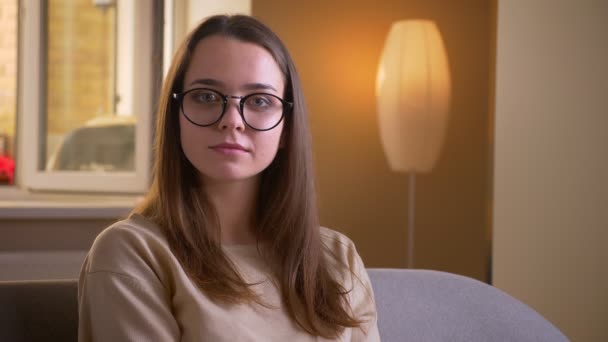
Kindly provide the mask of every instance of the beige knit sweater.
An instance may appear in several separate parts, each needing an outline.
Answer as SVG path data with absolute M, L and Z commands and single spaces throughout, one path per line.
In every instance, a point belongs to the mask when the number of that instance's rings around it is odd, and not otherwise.
M 249 282 L 261 282 L 253 288 L 270 307 L 257 304 L 223 305 L 210 300 L 189 278 L 171 251 L 166 240 L 159 227 L 139 215 L 133 215 L 128 219 L 117 223 L 103 231 L 96 239 L 84 263 L 80 276 L 78 293 L 79 307 L 79 341 L 106 341 L 110 342 L 131 341 L 161 342 L 182 341 L 289 341 L 324 341 L 324 339 L 309 335 L 290 318 L 281 302 L 280 294 L 269 278 L 268 269 L 254 246 L 242 245 L 223 247 L 226 254 L 236 265 L 244 279 Z M 330 229 L 321 228 L 324 244 L 338 257 L 339 261 L 349 266 L 356 276 L 347 271 L 335 273 L 346 289 L 353 289 L 349 294 L 350 303 L 357 317 L 368 321 L 360 328 L 346 329 L 339 341 L 379 341 L 374 300 L 368 276 L 352 241 L 343 235 Z

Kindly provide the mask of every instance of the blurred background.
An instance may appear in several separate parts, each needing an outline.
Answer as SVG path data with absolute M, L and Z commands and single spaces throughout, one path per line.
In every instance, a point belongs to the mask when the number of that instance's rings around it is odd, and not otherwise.
M 193 26 L 208 15 L 219 13 L 248 13 L 264 21 L 283 39 L 296 63 L 307 100 L 311 127 L 322 224 L 347 234 L 353 240 L 368 267 L 404 268 L 408 263 L 410 184 L 406 173 L 392 171 L 383 148 L 377 108 L 376 83 L 380 58 L 392 23 L 406 19 L 427 19 L 435 22 L 444 44 L 451 81 L 449 107 L 441 151 L 431 171 L 416 174 L 414 267 L 462 274 L 497 286 L 539 311 L 575 341 L 608 341 L 606 322 L 608 315 L 608 209 L 608 152 L 608 115 L 605 99 L 608 89 L 607 2 L 597 0 L 571 1 L 566 0 L 358 1 L 280 1 L 276 0 L 190 1 L 55 0 L 41 1 L 0 0 L 0 184 L 0 280 L 75 277 L 90 243 L 103 228 L 126 214 L 147 185 L 153 114 L 161 80 L 176 46 Z

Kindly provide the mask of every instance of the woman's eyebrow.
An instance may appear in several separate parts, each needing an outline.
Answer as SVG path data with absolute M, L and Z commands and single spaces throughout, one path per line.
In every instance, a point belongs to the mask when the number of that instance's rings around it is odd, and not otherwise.
M 189 86 L 196 85 L 202 85 L 220 87 L 224 87 L 225 83 L 216 79 L 205 78 L 203 79 L 197 79 L 191 82 Z M 261 83 L 255 82 L 257 83 L 248 83 L 240 87 L 245 90 L 272 90 L 277 92 L 277 89 L 271 85 L 266 83 Z
M 245 84 L 242 88 L 248 90 L 272 90 L 276 92 L 277 92 L 277 89 L 272 86 L 272 85 L 264 83 L 247 83 L 249 84 Z
M 224 83 L 218 80 L 214 79 L 204 78 L 206 79 L 197 79 L 191 82 L 190 84 L 191 86 L 194 85 L 198 84 L 200 85 L 217 86 L 219 87 L 224 85 Z

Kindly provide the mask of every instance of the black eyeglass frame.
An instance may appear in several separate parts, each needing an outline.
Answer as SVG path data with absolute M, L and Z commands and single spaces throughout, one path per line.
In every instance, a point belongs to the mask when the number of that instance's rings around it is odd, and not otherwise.
M 189 122 L 200 127 L 208 127 L 213 125 L 220 121 L 226 113 L 226 109 L 228 105 L 228 99 L 239 99 L 238 112 L 246 126 L 257 131 L 268 131 L 273 129 L 279 125 L 283 120 L 285 116 L 293 108 L 293 103 L 285 100 L 275 95 L 262 92 L 253 93 L 242 96 L 226 95 L 214 89 L 208 88 L 193 88 L 181 93 L 172 93 L 172 98 L 180 102 L 179 103 L 180 111 Z M 205 124 L 205 125 L 197 123 L 190 119 L 184 110 L 183 103 L 184 96 L 193 91 L 201 91 L 199 90 L 211 91 L 219 95 L 222 99 L 222 109 L 221 113 L 216 120 L 209 124 Z M 271 96 L 279 100 L 283 106 L 281 117 L 276 124 L 269 128 L 265 129 L 259 129 L 249 124 L 245 118 L 243 112 L 245 103 L 247 99 L 256 95 L 266 95 Z

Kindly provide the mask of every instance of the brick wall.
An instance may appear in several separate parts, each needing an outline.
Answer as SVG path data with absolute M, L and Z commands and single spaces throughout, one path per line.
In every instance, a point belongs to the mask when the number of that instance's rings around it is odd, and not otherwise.
M 50 0 L 48 10 L 48 80 L 47 95 L 48 117 L 48 134 L 60 136 L 73 129 L 98 116 L 113 113 L 114 99 L 115 11 L 113 7 L 104 9 L 95 6 L 91 0 Z

